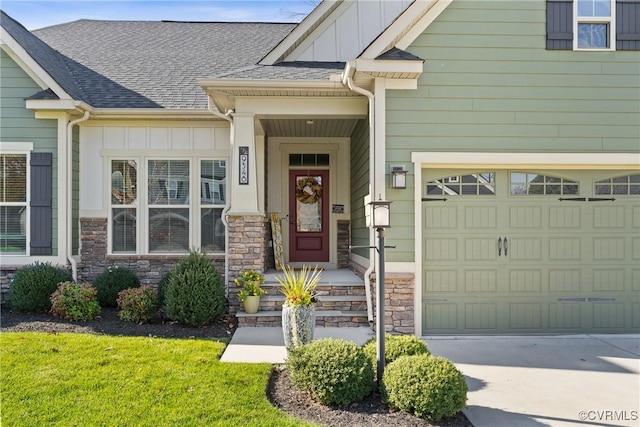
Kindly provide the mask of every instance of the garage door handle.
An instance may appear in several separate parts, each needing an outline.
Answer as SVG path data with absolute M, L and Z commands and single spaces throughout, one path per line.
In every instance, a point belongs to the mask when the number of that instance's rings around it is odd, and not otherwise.
M 502 239 L 500 236 L 497 241 L 498 252 L 498 256 L 501 256 L 502 248 Z
M 507 237 L 505 237 L 503 242 L 504 244 L 504 255 L 507 256 L 508 254 L 508 248 L 509 246 Z

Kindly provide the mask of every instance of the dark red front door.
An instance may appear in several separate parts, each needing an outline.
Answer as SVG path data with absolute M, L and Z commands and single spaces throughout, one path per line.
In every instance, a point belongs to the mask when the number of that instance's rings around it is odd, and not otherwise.
M 316 263 L 329 261 L 329 196 L 328 192 L 329 188 L 328 182 L 329 170 L 291 170 L 289 174 L 289 262 L 297 262 Z

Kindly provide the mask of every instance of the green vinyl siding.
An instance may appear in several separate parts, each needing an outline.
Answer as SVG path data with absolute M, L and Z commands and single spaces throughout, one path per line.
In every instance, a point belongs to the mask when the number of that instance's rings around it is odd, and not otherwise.
M 34 152 L 53 152 L 53 202 L 52 212 L 53 216 L 52 243 L 53 254 L 57 254 L 57 217 L 58 213 L 56 200 L 58 184 L 57 175 L 57 120 L 36 120 L 34 112 L 26 109 L 25 99 L 43 90 L 1 49 L 0 52 L 0 105 L 0 142 L 33 142 Z
M 640 147 L 640 56 L 637 51 L 599 52 L 582 52 L 546 50 L 546 4 L 544 0 L 507 2 L 503 1 L 468 1 L 456 0 L 405 50 L 425 59 L 424 72 L 419 79 L 417 90 L 387 90 L 386 164 L 401 163 L 410 165 L 411 152 L 439 151 L 578 152 L 639 152 Z M 400 248 L 405 247 L 405 236 L 412 242 L 414 234 L 395 224 L 401 222 L 413 232 L 413 205 L 402 202 L 413 200 L 413 181 L 410 175 L 407 190 L 388 190 L 388 198 L 392 201 L 393 227 L 387 232 L 387 239 Z M 413 254 L 398 249 L 387 252 L 388 261 L 413 261 Z
M 369 245 L 369 229 L 366 225 L 365 217 L 364 198 L 369 192 L 369 124 L 367 120 L 360 120 L 357 125 L 351 137 L 350 151 L 351 165 L 350 175 L 351 225 L 351 244 L 355 246 L 365 246 Z M 369 250 L 358 249 L 353 252 L 359 255 L 368 258 Z

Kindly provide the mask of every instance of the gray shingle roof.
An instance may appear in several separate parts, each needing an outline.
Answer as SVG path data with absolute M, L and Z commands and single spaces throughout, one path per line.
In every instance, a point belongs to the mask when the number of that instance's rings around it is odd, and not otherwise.
M 61 55 L 41 40 L 4 12 L 0 10 L 0 24 L 32 57 L 69 95 L 78 100 L 84 100 L 86 96 L 79 88 L 70 69 L 68 59 Z
M 340 74 L 344 69 L 345 63 L 341 62 L 315 62 L 297 61 L 277 64 L 269 66 L 257 65 L 252 66 L 225 74 L 217 75 L 216 78 L 232 79 L 262 79 L 267 80 L 271 79 L 280 80 L 326 80 L 333 74 Z
M 423 61 L 423 59 L 410 53 L 400 49 L 394 47 L 375 58 L 381 60 L 414 60 Z
M 296 24 L 270 23 L 211 23 L 79 20 L 34 31 L 37 36 L 71 60 L 66 61 L 78 85 L 85 89 L 85 101 L 96 108 L 145 108 L 154 107 L 178 109 L 206 108 L 207 97 L 197 83 L 196 79 L 225 74 L 255 65 L 265 54 L 294 28 Z

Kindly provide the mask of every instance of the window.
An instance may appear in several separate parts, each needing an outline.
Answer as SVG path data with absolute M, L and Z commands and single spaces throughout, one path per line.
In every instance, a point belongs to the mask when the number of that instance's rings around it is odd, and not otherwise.
M 481 172 L 456 176 L 452 176 L 434 180 L 427 184 L 427 195 L 446 195 L 450 196 L 459 195 L 495 195 L 495 173 L 491 172 Z
M 633 174 L 600 180 L 595 182 L 595 195 L 640 195 L 640 174 Z
M 511 172 L 510 177 L 510 194 L 515 196 L 538 195 L 575 195 L 579 194 L 579 185 L 577 182 L 558 177 L 527 172 Z
M 615 9 L 612 6 L 613 0 L 576 0 L 574 3 L 575 18 L 574 31 L 574 41 L 576 49 L 615 49 L 615 38 L 612 38 L 612 34 L 615 34 L 614 25 L 614 13 Z
M 546 48 L 550 50 L 640 50 L 640 0 L 547 0 L 546 19 Z
M 226 160 L 166 159 L 145 158 L 141 159 L 111 160 L 111 253 L 186 253 L 194 246 L 210 252 L 224 252 L 225 229 L 221 219 L 222 211 L 226 203 Z M 147 196 L 137 197 L 139 184 L 145 187 L 140 191 Z M 140 215 L 142 220 L 137 220 Z
M 27 248 L 28 209 L 27 205 L 28 165 L 28 156 L 24 154 L 0 154 L 0 253 L 22 255 L 26 254 Z

